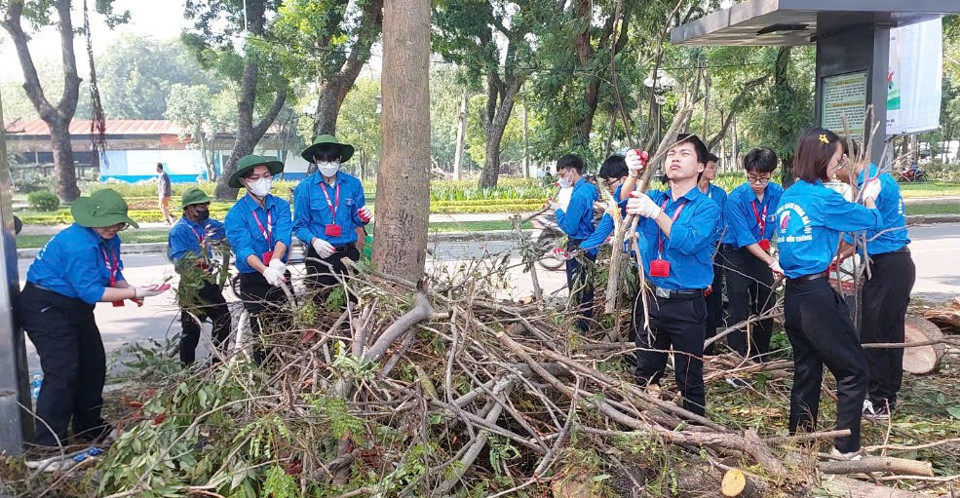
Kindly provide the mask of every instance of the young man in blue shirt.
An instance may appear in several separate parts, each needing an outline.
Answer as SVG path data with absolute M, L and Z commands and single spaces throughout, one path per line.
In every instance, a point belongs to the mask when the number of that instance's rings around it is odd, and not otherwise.
M 317 171 L 300 182 L 294 192 L 294 232 L 307 248 L 306 268 L 315 288 L 315 299 L 318 304 L 322 304 L 333 288 L 337 286 L 347 269 L 341 260 L 345 257 L 355 262 L 361 257 L 357 246 L 358 230 L 371 222 L 372 214 L 365 205 L 365 198 L 362 185 L 359 179 L 340 170 L 342 163 L 348 161 L 354 153 L 353 145 L 339 143 L 333 135 L 324 135 L 300 154 L 304 159 L 317 164 Z
M 615 154 L 605 159 L 597 175 L 606 189 L 617 202 L 623 216 L 625 216 L 626 201 L 619 200 L 621 187 L 628 177 L 629 172 L 623 155 Z M 611 235 L 614 229 L 614 220 L 609 214 L 604 214 L 601 218 L 595 231 L 581 243 L 579 249 L 588 252 L 595 257 L 601 247 Z
M 212 199 L 198 188 L 191 188 L 182 195 L 181 206 L 184 215 L 172 228 L 168 236 L 168 258 L 173 262 L 178 273 L 182 274 L 185 268 L 192 266 L 199 268 L 204 274 L 204 281 L 192 283 L 200 286 L 196 289 L 200 303 L 193 303 L 188 307 L 181 301 L 181 320 L 182 330 L 179 355 L 182 364 L 186 366 L 194 363 L 196 347 L 199 343 L 202 321 L 209 317 L 213 325 L 211 333 L 214 345 L 224 353 L 231 330 L 231 316 L 220 287 L 209 274 L 214 256 L 211 244 L 225 239 L 224 224 L 210 217 L 209 206 Z M 210 355 L 216 362 L 218 356 Z M 181 279 L 181 290 L 185 283 Z
M 555 211 L 557 223 L 568 237 L 566 251 L 571 254 L 594 232 L 593 215 L 594 202 L 598 201 L 598 190 L 582 177 L 584 166 L 583 160 L 578 155 L 570 154 L 560 158 L 557 163 L 557 171 L 561 187 L 574 187 L 566 210 L 552 200 L 548 201 L 548 206 Z M 597 254 L 588 254 L 566 260 L 566 277 L 571 301 L 577 304 L 577 308 L 581 317 L 577 323 L 578 329 L 585 332 L 588 328 L 588 321 L 593 315 L 592 311 L 594 292 L 591 272 L 587 267 L 592 266 Z M 587 264 L 582 258 L 589 260 Z
M 905 317 L 916 275 L 916 269 L 908 247 L 910 241 L 906 227 L 903 202 L 899 185 L 890 173 L 879 174 L 877 165 L 857 163 L 851 165 L 859 188 L 867 181 L 879 181 L 880 191 L 875 202 L 883 222 L 879 228 L 866 231 L 866 250 L 871 266 L 871 278 L 865 280 L 862 287 L 862 304 L 860 308 L 860 344 L 877 343 L 904 343 Z M 869 370 L 869 387 L 863 410 L 863 415 L 869 418 L 887 419 L 895 407 L 902 380 L 903 348 L 898 348 L 864 350 Z M 839 180 L 852 183 L 850 171 L 841 167 L 837 174 Z M 853 254 L 853 237 L 846 235 L 844 254 Z
M 714 257 L 714 279 L 706 298 L 708 314 L 706 325 L 705 338 L 708 339 L 715 336 L 717 328 L 722 326 L 724 322 L 723 318 L 722 299 L 724 287 L 724 273 L 718 257 Z M 725 190 L 712 183 L 716 177 L 719 158 L 714 153 L 708 153 L 706 166 L 698 184 L 700 191 L 717 204 L 722 213 L 726 204 L 727 194 Z M 715 354 L 716 346 L 712 344 L 706 349 L 705 354 Z M 721 215 L 720 231 L 722 232 L 725 226 Z
M 726 289 L 729 302 L 729 324 L 734 325 L 742 322 L 752 315 L 762 315 L 774 307 L 776 298 L 773 293 L 774 273 L 782 274 L 779 264 L 771 254 L 771 244 L 776 226 L 776 212 L 783 190 L 780 185 L 770 180 L 777 167 L 777 155 L 769 148 L 754 148 L 744 157 L 743 164 L 748 181 L 739 186 L 729 194 L 724 210 L 724 220 L 726 228 L 721 240 L 722 263 L 725 268 Z M 749 345 L 746 330 L 734 331 L 728 338 L 728 344 L 742 356 L 764 360 L 769 352 L 773 328 L 773 319 L 766 319 L 751 326 Z
M 228 212 L 224 221 L 226 236 L 237 258 L 235 264 L 239 274 L 241 296 L 245 310 L 250 314 L 250 324 L 254 336 L 258 337 L 262 329 L 262 322 L 268 318 L 279 319 L 282 328 L 286 322 L 279 314 L 288 300 L 282 287 L 289 279 L 286 263 L 291 240 L 292 228 L 290 206 L 286 200 L 270 194 L 273 176 L 283 171 L 283 163 L 274 158 L 248 154 L 239 160 L 236 171 L 229 179 L 228 186 L 235 188 L 246 188 L 247 194 L 240 198 Z M 266 357 L 266 350 L 258 345 L 254 349 L 253 360 L 259 365 Z
M 636 339 L 636 375 L 640 384 L 658 384 L 665 369 L 668 350 L 672 347 L 675 353 L 675 378 L 683 399 L 683 408 L 701 415 L 705 414 L 705 396 L 702 360 L 707 314 L 704 292 L 713 282 L 713 256 L 721 215 L 718 205 L 697 188 L 700 177 L 706 166 L 708 152 L 700 139 L 694 135 L 679 135 L 677 143 L 668 149 L 664 165 L 670 188 L 665 191 L 631 192 L 626 212 L 642 217 L 638 225 L 639 244 L 650 293 L 649 308 L 649 327 L 645 328 L 645 317 L 640 294 L 635 298 L 632 321 Z M 640 170 L 642 162 L 638 153 L 631 149 L 626 158 L 630 170 Z M 629 180 L 624 189 L 633 187 Z

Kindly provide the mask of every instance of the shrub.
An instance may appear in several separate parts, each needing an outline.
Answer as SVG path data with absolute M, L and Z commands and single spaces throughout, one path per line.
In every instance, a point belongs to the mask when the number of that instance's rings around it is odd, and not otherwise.
M 60 205 L 60 201 L 58 197 L 48 190 L 39 190 L 28 194 L 28 204 L 30 208 L 37 211 L 48 212 L 57 211 Z

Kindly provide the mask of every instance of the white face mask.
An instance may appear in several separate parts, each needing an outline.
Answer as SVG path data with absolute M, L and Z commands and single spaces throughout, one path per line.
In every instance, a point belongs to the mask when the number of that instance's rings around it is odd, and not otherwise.
M 558 182 L 560 187 L 563 188 L 569 188 L 571 185 L 569 181 L 569 180 L 564 177 L 560 177 L 559 182 Z
M 272 185 L 272 178 L 260 178 L 258 181 L 247 183 L 247 188 L 250 192 L 259 197 L 264 197 L 270 192 Z
M 322 175 L 329 178 L 335 175 L 339 171 L 340 167 L 340 162 L 335 162 L 330 161 L 326 162 L 317 162 L 318 168 Z

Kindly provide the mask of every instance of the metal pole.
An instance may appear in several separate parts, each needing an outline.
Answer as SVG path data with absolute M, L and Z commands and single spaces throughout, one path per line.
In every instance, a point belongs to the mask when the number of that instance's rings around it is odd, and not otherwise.
M 12 207 L 12 183 L 6 153 L 5 128 L 3 124 L 2 101 L 0 101 L 0 220 L 3 224 L 0 228 L 0 248 L 4 257 L 0 257 L 0 275 L 6 276 L 6 285 L 0 285 L 0 454 L 17 455 L 21 453 L 24 435 L 32 432 L 32 420 L 25 417 L 20 405 L 32 408 L 28 384 L 24 335 L 14 321 L 14 304 L 19 292 L 19 284 L 14 225 Z

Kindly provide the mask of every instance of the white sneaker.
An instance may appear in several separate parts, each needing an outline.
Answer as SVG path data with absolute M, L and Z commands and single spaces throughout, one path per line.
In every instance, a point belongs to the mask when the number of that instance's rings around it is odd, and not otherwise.
M 862 459 L 862 455 L 861 455 L 859 450 L 857 451 L 844 453 L 839 451 L 836 447 L 833 447 L 830 454 L 833 457 L 840 460 L 849 461 L 857 461 Z
M 878 421 L 884 421 L 889 420 L 890 414 L 885 404 L 876 408 L 869 399 L 865 399 L 863 404 L 862 415 L 866 419 Z

